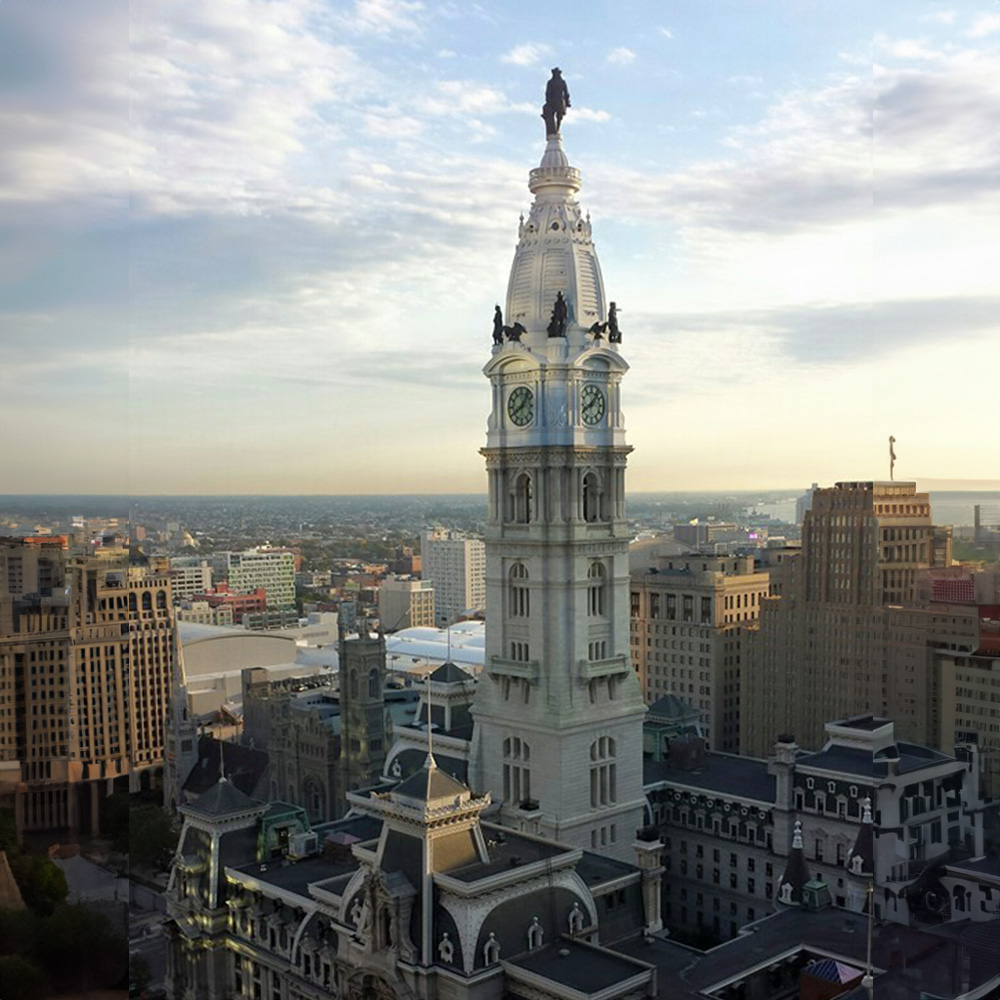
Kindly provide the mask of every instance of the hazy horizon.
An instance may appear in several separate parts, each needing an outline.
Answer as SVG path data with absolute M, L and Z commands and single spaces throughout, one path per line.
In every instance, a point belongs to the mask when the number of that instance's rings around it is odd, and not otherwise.
M 539 108 L 550 66 L 561 65 L 573 99 L 561 131 L 568 158 L 582 173 L 581 208 L 590 214 L 608 298 L 619 304 L 623 356 L 631 367 L 622 387 L 631 490 L 759 490 L 762 479 L 801 484 L 888 476 L 888 436 L 896 437 L 896 479 L 941 483 L 996 482 L 986 467 L 1000 421 L 1000 400 L 987 373 L 1000 370 L 995 262 L 1000 256 L 1000 142 L 1000 14 L 925 0 L 681 4 L 579 5 L 572 12 L 523 0 L 463 5 L 387 0 L 230 0 L 225 3 L 109 4 L 100 0 L 0 3 L 0 110 L 5 148 L 0 205 L 0 490 L 36 495 L 67 489 L 102 495 L 113 477 L 135 495 L 390 495 L 482 490 L 493 304 L 504 303 L 520 216 L 531 204 L 527 181 L 545 146 Z

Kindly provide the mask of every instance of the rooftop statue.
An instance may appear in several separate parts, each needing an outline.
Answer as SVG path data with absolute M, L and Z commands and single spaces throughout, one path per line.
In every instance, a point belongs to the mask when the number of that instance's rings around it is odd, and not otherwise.
M 549 337 L 566 337 L 566 327 L 568 316 L 567 304 L 561 291 L 559 291 L 554 304 L 551 318 L 548 328 L 548 333 Z
M 553 68 L 551 77 L 546 86 L 545 103 L 542 109 L 541 115 L 545 121 L 547 137 L 559 134 L 561 122 L 570 106 L 570 97 L 567 85 L 563 79 L 559 68 Z

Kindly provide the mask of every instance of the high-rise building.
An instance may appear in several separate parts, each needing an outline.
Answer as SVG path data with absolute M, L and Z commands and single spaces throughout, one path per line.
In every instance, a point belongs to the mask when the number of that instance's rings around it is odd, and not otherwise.
M 379 618 L 382 628 L 389 633 L 412 627 L 435 627 L 435 587 L 432 581 L 415 579 L 408 577 L 387 576 L 382 582 L 379 591 Z
M 930 567 L 950 564 L 950 529 L 934 528 L 927 493 L 917 493 L 913 482 L 841 482 L 834 487 L 814 490 L 812 507 L 804 516 L 801 552 L 772 570 L 772 595 L 762 605 L 759 624 L 749 628 L 742 679 L 741 752 L 762 757 L 781 733 L 793 733 L 800 742 L 815 745 L 822 739 L 825 719 L 873 712 L 893 718 L 908 739 L 930 740 L 927 730 L 910 724 L 925 693 L 904 682 L 905 661 L 925 652 L 922 636 L 904 636 L 906 612 L 917 600 L 918 575 Z
M 620 405 L 621 379 L 627 370 L 614 305 L 608 305 L 588 221 L 579 208 L 580 172 L 570 165 L 557 135 L 550 137 L 539 168 L 530 172 L 529 188 L 535 197 L 528 219 L 522 222 L 505 304 L 509 338 L 497 337 L 485 373 L 490 380 L 492 403 L 485 449 L 489 493 L 486 538 L 486 660 L 473 709 L 477 729 L 471 784 L 500 800 L 502 822 L 581 847 L 598 847 L 621 859 L 631 855 L 635 830 L 642 825 L 642 696 L 629 659 L 629 526 L 625 517 L 624 474 L 628 451 Z
M 423 533 L 421 557 L 422 577 L 434 586 L 435 622 L 441 627 L 446 627 L 461 619 L 466 613 L 483 611 L 486 600 L 485 580 L 486 564 L 485 548 L 482 540 L 441 528 L 436 528 Z
M 164 760 L 164 724 L 176 646 L 171 611 L 170 583 L 166 568 L 130 561 L 126 549 L 108 549 L 93 557 L 70 557 L 59 539 L 14 539 L 0 546 L 0 751 L 0 796 L 13 806 L 18 832 L 99 831 L 99 799 L 112 790 L 115 780 L 127 778 L 132 789 L 150 785 Z
M 295 556 L 292 552 L 261 549 L 253 549 L 240 552 L 225 552 L 217 554 L 213 559 L 217 575 L 224 575 L 231 590 L 243 594 L 251 594 L 259 588 L 265 588 L 268 609 L 279 609 L 293 606 L 295 602 Z
M 769 573 L 756 571 L 753 557 L 697 555 L 660 557 L 655 565 L 631 573 L 631 656 L 647 705 L 673 693 L 701 711 L 702 734 L 710 748 L 736 753 L 739 746 L 740 677 L 743 637 L 747 623 L 755 620 L 768 591 Z
M 208 560 L 197 556 L 183 556 L 170 558 L 171 585 L 175 600 L 190 600 L 197 594 L 202 594 L 212 589 L 213 575 L 212 567 Z

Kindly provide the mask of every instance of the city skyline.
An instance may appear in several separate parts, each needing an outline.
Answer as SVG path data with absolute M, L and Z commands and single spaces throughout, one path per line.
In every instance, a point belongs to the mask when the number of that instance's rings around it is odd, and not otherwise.
M 0 223 L 4 234 L 0 430 L 4 493 L 107 493 L 109 464 L 125 478 L 120 491 L 141 494 L 483 493 L 484 383 L 493 303 L 503 303 L 519 214 L 531 203 L 525 180 L 544 149 L 538 107 L 550 66 L 562 66 L 573 98 L 563 129 L 568 156 L 583 172 L 582 208 L 591 212 L 609 298 L 618 302 L 631 371 L 623 405 L 631 444 L 630 491 L 731 490 L 888 477 L 888 435 L 896 435 L 896 477 L 939 489 L 997 489 L 983 465 L 982 433 L 997 427 L 998 400 L 976 400 L 974 371 L 996 369 L 995 227 L 1000 16 L 960 4 L 848 3 L 817 11 L 796 3 L 630 4 L 627 11 L 576 10 L 572 20 L 522 3 L 471 8 L 393 0 L 233 2 L 206 7 L 174 2 L 126 14 L 125 5 L 64 4 L 57 20 L 23 4 L 0 7 L 4 86 L 0 104 L 8 145 Z M 973 424 L 958 436 L 953 416 L 960 402 L 972 408 Z M 58 462 L 42 460 L 38 442 L 63 443 Z

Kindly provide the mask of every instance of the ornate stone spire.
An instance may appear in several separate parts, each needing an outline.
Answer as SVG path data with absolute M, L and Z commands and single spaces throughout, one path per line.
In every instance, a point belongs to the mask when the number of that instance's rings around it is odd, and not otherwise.
M 591 225 L 575 198 L 581 187 L 581 172 L 571 165 L 563 148 L 561 134 L 549 135 L 539 167 L 530 171 L 528 186 L 535 198 L 527 219 L 519 225 L 519 238 L 509 280 L 505 316 L 508 324 L 519 323 L 526 327 L 525 343 L 536 343 L 545 338 L 557 295 L 561 292 L 567 304 L 567 335 L 570 341 L 584 343 L 591 325 L 607 320 L 607 306 L 600 267 L 591 236 Z

